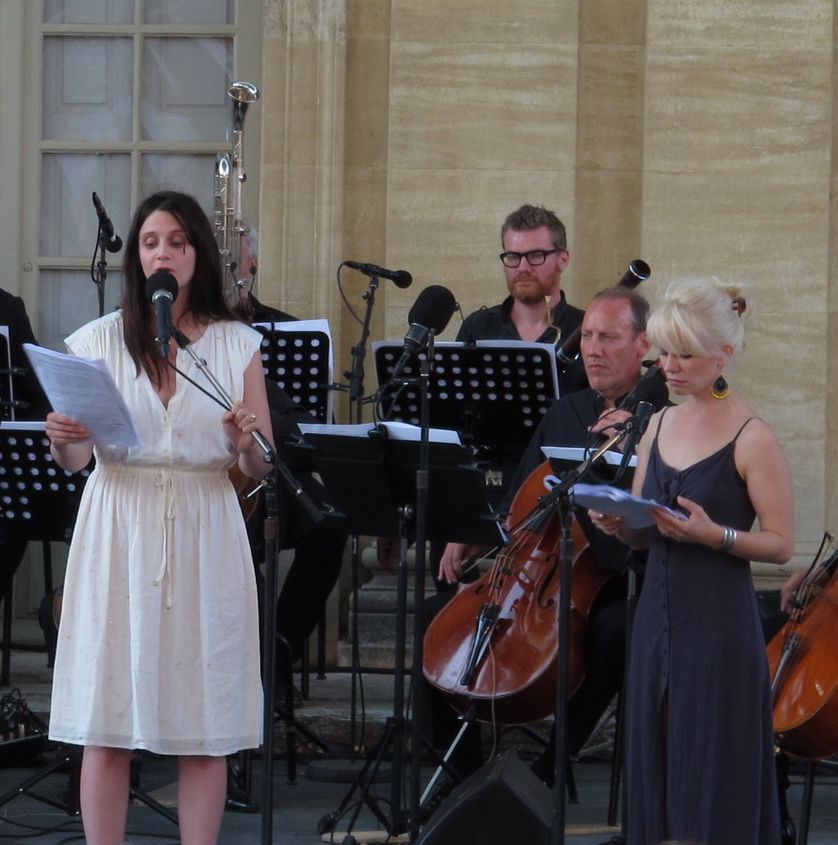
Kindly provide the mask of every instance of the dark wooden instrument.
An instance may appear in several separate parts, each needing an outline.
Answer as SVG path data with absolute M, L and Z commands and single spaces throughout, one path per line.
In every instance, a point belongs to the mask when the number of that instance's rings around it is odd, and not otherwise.
M 261 482 L 250 478 L 241 471 L 237 464 L 233 464 L 228 471 L 228 476 L 236 491 L 245 521 L 249 521 L 257 509 L 260 497 Z
M 795 594 L 798 605 L 785 625 L 768 644 L 767 650 L 772 680 L 773 720 L 780 747 L 789 754 L 810 759 L 828 758 L 838 753 L 838 549 L 821 562 L 815 561 Z
M 555 710 L 557 673 L 559 596 L 561 591 L 559 545 L 561 527 L 559 515 L 554 513 L 535 530 L 526 519 L 550 488 L 551 468 L 547 461 L 530 474 L 516 495 L 511 508 L 511 524 L 523 526 L 513 530 L 510 542 L 500 550 L 491 569 L 476 582 L 460 590 L 429 624 L 424 641 L 424 675 L 430 683 L 451 697 L 454 706 L 463 712 L 474 704 L 479 720 L 508 724 L 523 724 L 550 716 Z M 574 520 L 572 528 L 573 548 L 571 598 L 569 684 L 571 695 L 584 678 L 583 636 L 591 606 L 609 575 L 598 567 L 580 525 Z

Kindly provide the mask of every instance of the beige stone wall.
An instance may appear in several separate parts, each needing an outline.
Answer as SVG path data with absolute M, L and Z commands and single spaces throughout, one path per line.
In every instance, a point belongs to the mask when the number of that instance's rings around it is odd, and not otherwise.
M 830 479 L 833 391 L 829 386 L 835 349 L 829 342 L 835 306 L 829 295 L 836 264 L 830 246 L 835 239 L 830 189 L 833 184 L 833 3 L 826 0 L 699 2 L 688 0 L 526 0 L 513 4 L 492 0 L 265 0 L 262 196 L 262 297 L 302 316 L 330 316 L 335 333 L 340 371 L 349 365 L 349 350 L 361 331 L 339 296 L 334 273 L 343 258 L 369 261 L 412 271 L 415 285 L 404 292 L 383 281 L 377 295 L 371 336 L 399 338 L 406 332 L 406 313 L 422 287 L 437 282 L 451 287 L 466 312 L 501 298 L 504 286 L 498 260 L 500 221 L 523 201 L 552 206 L 567 223 L 572 260 L 564 281 L 570 300 L 583 307 L 598 288 L 616 282 L 632 258 L 644 258 L 654 274 L 642 287 L 651 298 L 673 277 L 707 275 L 749 284 L 758 304 L 735 383 L 781 436 L 794 469 L 799 559 L 813 550 L 825 525 L 838 529 L 838 499 Z M 344 270 L 345 294 L 360 315 L 366 278 Z M 366 388 L 375 386 L 370 362 Z

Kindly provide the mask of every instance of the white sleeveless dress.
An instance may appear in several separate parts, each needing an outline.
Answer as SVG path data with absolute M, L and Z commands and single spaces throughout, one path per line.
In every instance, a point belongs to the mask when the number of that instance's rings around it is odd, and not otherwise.
M 254 570 L 241 509 L 226 470 L 236 461 L 236 451 L 222 430 L 223 409 L 180 376 L 167 409 L 163 406 L 144 370 L 139 376 L 124 344 L 121 313 L 114 313 L 84 326 L 67 339 L 67 347 L 78 356 L 105 359 L 141 437 L 140 450 L 95 446 L 96 467 L 85 486 L 70 548 L 56 654 L 49 737 L 73 744 L 142 749 L 171 755 L 223 755 L 260 744 L 262 714 L 257 601 Z M 241 323 L 212 323 L 193 348 L 234 400 L 242 396 L 245 369 L 260 345 L 260 334 Z M 209 385 L 188 354 L 179 349 L 177 366 L 204 387 Z

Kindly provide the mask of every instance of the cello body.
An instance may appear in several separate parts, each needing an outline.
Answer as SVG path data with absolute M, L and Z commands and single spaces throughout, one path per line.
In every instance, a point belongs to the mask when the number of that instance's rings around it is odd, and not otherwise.
M 474 706 L 479 720 L 504 724 L 523 724 L 551 716 L 555 712 L 557 675 L 559 601 L 562 587 L 559 549 L 561 530 L 559 515 L 553 513 L 537 531 L 526 527 L 514 530 L 511 542 L 498 553 L 492 568 L 477 581 L 460 589 L 429 625 L 425 635 L 423 668 L 426 679 L 449 697 L 461 713 Z M 598 568 L 580 525 L 574 520 L 572 526 L 573 557 L 571 594 L 569 690 L 572 694 L 584 678 L 583 638 L 590 608 L 610 574 Z M 544 462 L 527 478 L 514 500 L 510 517 L 515 525 L 527 516 L 555 481 L 549 463 Z
M 809 759 L 828 758 L 838 753 L 838 550 L 823 563 L 814 565 L 795 594 L 800 608 L 793 612 L 785 626 L 772 639 L 767 648 L 772 684 L 774 730 L 780 747 L 789 754 Z

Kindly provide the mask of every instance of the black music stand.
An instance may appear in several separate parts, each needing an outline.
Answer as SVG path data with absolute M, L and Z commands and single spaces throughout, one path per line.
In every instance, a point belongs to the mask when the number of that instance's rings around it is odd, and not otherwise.
M 332 417 L 331 388 L 332 365 L 331 340 L 329 333 L 317 325 L 323 321 L 290 321 L 286 322 L 254 323 L 253 327 L 263 335 L 261 353 L 265 375 L 280 386 L 298 405 L 312 414 L 313 418 L 327 423 Z
M 351 832 L 362 806 L 366 804 L 390 835 L 407 830 L 407 819 L 402 804 L 402 771 L 405 762 L 406 722 L 404 715 L 404 691 L 407 607 L 407 550 L 415 527 L 416 475 L 419 464 L 419 442 L 391 439 L 385 426 L 375 427 L 361 425 L 343 428 L 343 432 L 364 433 L 360 437 L 321 431 L 304 433 L 304 440 L 314 448 L 313 462 L 329 490 L 333 506 L 344 515 L 352 532 L 358 534 L 400 537 L 400 559 L 398 564 L 396 642 L 393 716 L 388 719 L 387 730 L 369 757 L 337 810 L 323 817 L 319 825 L 320 834 L 333 830 L 337 821 L 350 806 L 357 789 L 361 793 L 346 832 Z M 456 443 L 431 442 L 429 485 L 435 492 L 427 514 L 427 537 L 448 537 L 465 542 L 493 543 L 498 539 L 499 531 L 496 519 L 485 499 L 483 473 L 472 464 L 470 451 Z M 393 744 L 393 770 L 389 817 L 369 791 L 387 749 Z M 414 665 L 411 672 L 422 671 Z
M 311 414 L 313 420 L 325 422 L 331 418 L 331 381 L 332 369 L 331 338 L 324 320 L 305 321 L 290 320 L 284 321 L 254 322 L 251 326 L 263 336 L 260 351 L 265 376 L 280 387 L 299 407 Z M 296 734 L 301 733 L 310 742 L 324 751 L 330 750 L 322 740 L 295 717 L 293 701 L 293 683 L 290 677 L 285 682 L 285 706 L 276 708 L 287 727 L 287 779 L 289 783 L 296 783 Z M 252 787 L 252 751 L 240 752 L 241 766 L 234 770 L 234 774 L 240 777 L 242 790 L 248 797 Z M 257 807 L 246 797 L 241 800 L 228 798 L 228 807 L 250 811 Z M 281 495 L 276 498 L 280 506 L 285 502 Z
M 477 341 L 474 345 L 454 342 L 435 343 L 433 366 L 430 376 L 428 400 L 431 427 L 458 430 L 464 443 L 478 447 L 491 465 L 502 467 L 502 477 L 486 474 L 492 503 L 499 503 L 522 453 L 547 410 L 559 395 L 555 350 L 551 344 L 510 341 Z M 381 418 L 419 425 L 420 421 L 420 390 L 417 379 L 425 354 L 405 365 L 402 377 L 390 384 L 393 369 L 403 351 L 403 343 L 381 342 L 374 345 L 376 371 L 381 389 L 380 396 Z
M 49 441 L 44 432 L 44 423 L 32 422 L 21 423 L 3 422 L 0 426 L 0 536 L 10 536 L 43 543 L 46 593 L 52 591 L 49 541 L 68 541 L 80 497 L 89 469 L 83 470 L 81 474 L 68 473 L 56 464 L 49 451 Z M 78 815 L 78 767 L 80 763 L 80 751 L 61 744 L 54 761 L 0 797 L 1 807 L 18 795 L 29 794 L 32 798 L 63 810 L 70 815 Z M 53 772 L 66 766 L 70 769 L 70 801 L 66 805 L 29 790 Z M 3 678 L 8 676 L 8 649 L 3 649 Z M 6 636 L 10 634 L 7 625 Z
M 74 521 L 82 489 L 89 472 L 89 467 L 77 474 L 69 473 L 57 465 L 49 451 L 49 441 L 45 433 L 45 424 L 37 422 L 1 422 L 0 427 L 0 532 L 10 528 L 31 540 L 67 541 Z

